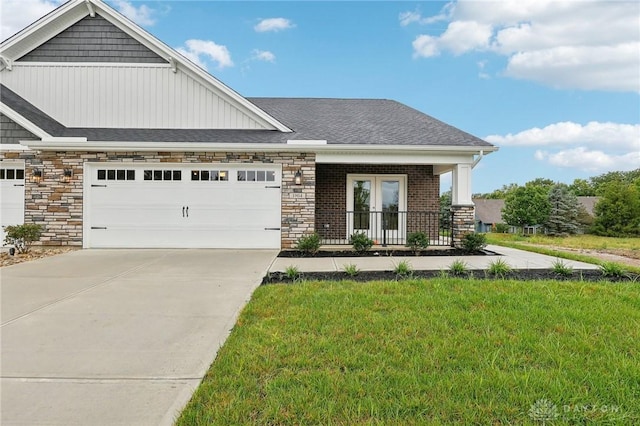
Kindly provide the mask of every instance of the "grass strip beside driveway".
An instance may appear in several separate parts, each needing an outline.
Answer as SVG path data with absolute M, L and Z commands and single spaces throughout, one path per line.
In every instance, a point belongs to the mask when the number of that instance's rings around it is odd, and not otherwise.
M 362 283 L 344 282 L 314 282 L 260 287 L 241 315 L 233 331 L 177 425 L 306 424 L 371 424 L 494 423 L 539 424 L 540 411 L 565 422 L 602 421 L 628 425 L 640 423 L 640 362 L 640 285 L 624 284 L 542 281 L 536 282 L 442 279 Z

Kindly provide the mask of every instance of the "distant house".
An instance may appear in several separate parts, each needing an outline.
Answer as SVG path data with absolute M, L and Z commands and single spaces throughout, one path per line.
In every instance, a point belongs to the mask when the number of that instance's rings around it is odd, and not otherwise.
M 497 224 L 505 223 L 502 218 L 502 210 L 506 202 L 502 199 L 488 199 L 474 198 L 473 201 L 475 205 L 475 226 L 476 232 L 492 232 Z M 590 196 L 579 196 L 577 201 L 582 205 L 589 216 L 594 216 L 594 208 L 600 197 Z M 525 234 L 534 234 L 544 232 L 544 228 L 538 224 L 523 227 L 522 230 Z M 517 227 L 510 227 L 508 232 L 517 232 Z
M 499 223 L 503 223 L 502 216 L 502 210 L 505 203 L 503 199 L 479 199 L 477 198 L 473 200 L 475 207 L 475 214 L 476 232 L 491 232 L 494 226 Z

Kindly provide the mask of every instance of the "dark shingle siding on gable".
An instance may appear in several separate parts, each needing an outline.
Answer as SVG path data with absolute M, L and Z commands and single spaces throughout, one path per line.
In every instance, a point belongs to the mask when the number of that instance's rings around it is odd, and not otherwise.
M 22 57 L 17 61 L 44 62 L 107 62 L 130 63 L 168 63 L 165 60 L 97 14 L 94 18 L 86 17 L 75 24 Z
M 39 140 L 39 138 L 3 114 L 0 113 L 0 144 L 18 144 L 20 140 Z

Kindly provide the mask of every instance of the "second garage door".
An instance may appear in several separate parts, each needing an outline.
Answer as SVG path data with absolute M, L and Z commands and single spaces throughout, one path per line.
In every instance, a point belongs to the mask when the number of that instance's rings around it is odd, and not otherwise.
M 196 165 L 172 164 L 124 164 L 86 163 L 84 246 L 98 248 L 280 248 L 281 200 L 281 170 L 279 166 L 263 165 L 200 164 Z

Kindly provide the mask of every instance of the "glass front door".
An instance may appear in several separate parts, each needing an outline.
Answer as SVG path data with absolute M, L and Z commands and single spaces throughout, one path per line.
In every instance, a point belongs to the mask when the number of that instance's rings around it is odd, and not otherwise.
M 349 175 L 347 193 L 347 227 L 349 235 L 358 232 L 364 232 L 379 244 L 404 244 L 405 240 L 406 220 L 406 175 Z

